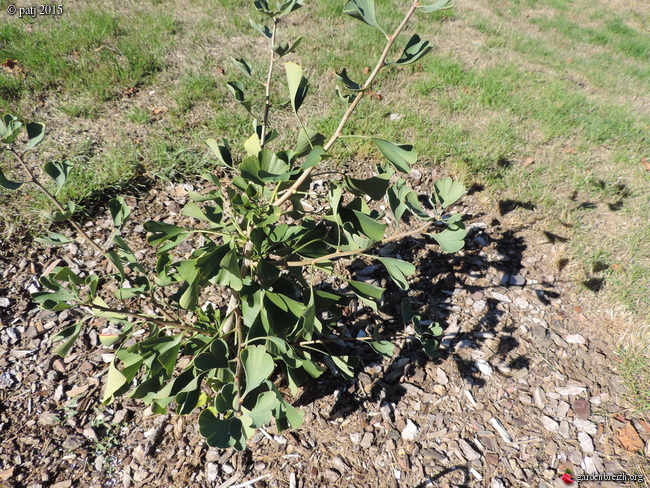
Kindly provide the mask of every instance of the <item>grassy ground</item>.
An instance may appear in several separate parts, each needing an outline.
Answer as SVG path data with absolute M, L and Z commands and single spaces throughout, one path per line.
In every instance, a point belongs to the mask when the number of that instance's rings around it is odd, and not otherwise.
M 595 300 L 623 306 L 632 322 L 645 325 L 650 314 L 650 210 L 648 186 L 650 179 L 650 6 L 645 2 L 526 0 L 482 2 L 458 0 L 453 10 L 417 18 L 408 29 L 431 41 L 437 48 L 421 62 L 405 68 L 386 70 L 348 128 L 350 133 L 375 134 L 397 142 L 414 142 L 420 153 L 419 165 L 438 165 L 471 184 L 482 185 L 503 204 L 503 213 L 518 211 L 524 223 L 539 231 L 540 237 L 565 246 L 571 277 L 593 291 Z M 5 15 L 9 2 L 0 0 L 0 59 L 17 61 L 0 69 L 0 107 L 27 119 L 44 121 L 52 135 L 44 145 L 44 158 L 68 158 L 77 164 L 68 196 L 87 203 L 98 192 L 119 189 L 140 174 L 177 180 L 208 167 L 203 142 L 208 137 L 240 138 L 250 132 L 249 118 L 233 102 L 224 82 L 239 79 L 249 91 L 256 86 L 238 73 L 229 56 L 245 56 L 261 77 L 267 61 L 262 38 L 247 24 L 252 11 L 231 0 L 181 1 L 154 0 L 139 2 L 112 0 L 96 8 L 77 1 L 66 2 L 64 13 L 57 17 L 16 18 Z M 345 106 L 334 100 L 334 71 L 346 68 L 353 79 L 362 80 L 364 70 L 381 49 L 382 34 L 339 13 L 339 2 L 310 2 L 279 32 L 283 41 L 307 34 L 297 54 L 288 58 L 303 65 L 312 85 L 304 110 L 310 125 L 326 134 L 332 133 Z M 5 212 L 0 212 L 0 225 L 5 232 L 38 221 L 38 211 L 46 203 L 30 192 L 19 201 L 3 196 Z M 647 407 L 648 365 L 643 349 L 626 347 L 622 351 L 632 388 Z M 374 155 L 372 146 L 346 138 L 335 150 L 341 161 Z M 378 17 L 389 30 L 402 17 L 395 1 L 377 0 Z M 278 108 L 270 122 L 279 129 L 293 123 L 289 108 Z M 273 96 L 279 106 L 287 92 L 281 86 Z M 640 326 L 636 338 L 648 336 Z M 21 205 L 28 198 L 34 205 Z

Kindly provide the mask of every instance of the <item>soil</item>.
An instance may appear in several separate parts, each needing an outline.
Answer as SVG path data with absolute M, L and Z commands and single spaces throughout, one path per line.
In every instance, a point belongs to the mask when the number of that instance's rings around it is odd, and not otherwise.
M 73 323 L 73 314 L 40 311 L 28 296 L 38 288 L 38 277 L 59 262 L 73 266 L 102 266 L 75 244 L 48 250 L 27 239 L 0 243 L 0 398 L 0 488 L 11 487 L 291 487 L 553 487 L 566 486 L 561 476 L 620 474 L 618 481 L 584 481 L 581 486 L 649 486 L 643 482 L 621 481 L 621 477 L 642 474 L 650 448 L 650 418 L 633 410 L 617 368 L 620 364 L 612 343 L 621 326 L 578 285 L 568 278 L 561 236 L 541 232 L 537 210 L 515 201 L 490 201 L 479 186 L 469 189 L 458 210 L 465 214 L 469 232 L 465 249 L 455 255 L 441 254 L 433 241 L 414 237 L 379 251 L 388 256 L 400 255 L 418 267 L 407 293 L 390 284 L 383 270 L 359 261 L 349 267 L 358 278 L 386 283 L 389 289 L 381 317 L 390 323 L 403 300 L 420 309 L 425 319 L 439 322 L 445 328 L 438 359 L 430 359 L 412 342 L 400 342 L 392 359 L 382 359 L 360 345 L 354 347 L 361 360 L 356 378 L 348 382 L 331 373 L 305 384 L 294 403 L 307 412 L 302 428 L 278 433 L 270 425 L 251 439 L 245 452 L 209 448 L 197 431 L 196 416 L 152 415 L 140 403 L 123 398 L 108 406 L 101 405 L 102 381 L 113 351 L 98 344 L 101 322 L 92 323 L 65 360 L 53 353 L 52 335 Z M 192 185 L 157 186 L 129 198 L 134 214 L 127 237 L 137 249 L 146 249 L 141 221 L 177 217 Z M 427 191 L 435 174 L 421 167 L 409 176 L 416 190 Z M 93 237 L 107 237 L 110 223 L 106 212 L 86 226 Z M 351 328 L 360 327 L 368 317 L 359 313 L 348 321 Z

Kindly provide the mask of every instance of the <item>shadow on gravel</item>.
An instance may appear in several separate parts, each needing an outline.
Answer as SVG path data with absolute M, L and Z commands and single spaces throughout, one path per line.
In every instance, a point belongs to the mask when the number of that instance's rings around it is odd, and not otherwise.
M 444 331 L 437 358 L 428 358 L 417 341 L 406 341 L 390 363 L 382 366 L 383 358 L 365 344 L 343 345 L 340 353 L 359 356 L 360 362 L 356 379 L 348 380 L 337 374 L 334 367 L 304 389 L 296 405 L 306 405 L 331 394 L 337 399 L 329 414 L 330 418 L 346 417 L 360 409 L 368 402 L 397 405 L 407 392 L 408 382 L 422 385 L 424 381 L 423 369 L 429 361 L 437 365 L 452 359 L 461 376 L 469 385 L 484 386 L 490 378 L 482 373 L 472 354 L 472 350 L 489 350 L 493 354 L 485 359 L 491 367 L 495 362 L 512 371 L 530 367 L 530 359 L 524 355 L 513 355 L 520 344 L 515 335 L 518 326 L 499 305 L 502 299 L 487 295 L 487 291 L 505 294 L 511 289 L 530 286 L 522 275 L 523 253 L 528 247 L 523 237 L 514 230 L 501 230 L 499 221 L 495 219 L 488 225 L 470 224 L 465 249 L 457 255 L 439 253 L 434 241 L 428 238 L 410 238 L 400 243 L 393 253 L 418 266 L 417 276 L 407 292 L 397 289 L 381 266 L 365 277 L 370 282 L 386 286 L 385 305 L 381 310 L 384 320 L 380 323 L 362 308 L 345 317 L 344 324 L 350 336 L 356 336 L 361 331 L 369 336 L 376 325 L 385 334 L 402 332 L 403 328 L 401 317 L 401 305 L 406 304 L 425 320 L 439 323 Z M 536 283 L 533 290 L 542 303 L 547 304 L 559 296 L 548 283 Z M 359 274 L 373 264 L 357 262 L 350 267 Z M 472 296 L 471 304 L 460 304 L 461 310 L 455 295 Z M 490 285 L 478 286 L 479 278 L 490 277 Z M 478 222 L 485 215 L 471 215 L 468 221 Z M 505 202 L 503 208 L 511 207 L 513 202 Z M 489 349 L 485 344 L 488 340 L 492 340 Z

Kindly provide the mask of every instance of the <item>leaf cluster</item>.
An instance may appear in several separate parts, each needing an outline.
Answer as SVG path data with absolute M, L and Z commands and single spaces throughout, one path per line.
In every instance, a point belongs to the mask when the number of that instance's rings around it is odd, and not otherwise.
M 460 215 L 446 213 L 464 194 L 464 186 L 448 177 L 436 182 L 430 195 L 418 195 L 403 179 L 418 158 L 414 146 L 363 135 L 348 135 L 370 139 L 385 160 L 377 165 L 373 176 L 363 179 L 348 176 L 325 182 L 321 193 L 313 190 L 313 171 L 326 161 L 345 124 L 382 67 L 390 64 L 403 65 L 415 62 L 431 50 L 430 43 L 413 34 L 394 63 L 385 59 L 408 18 L 417 10 L 427 12 L 447 7 L 447 1 L 422 7 L 417 1 L 391 37 L 371 76 L 363 83 L 352 82 L 344 68 L 338 74 L 340 96 L 350 103 L 335 134 L 329 139 L 306 125 L 299 114 L 311 87 L 300 65 L 289 61 L 283 64 L 288 96 L 287 104 L 296 118 L 297 132 L 293 148 L 271 148 L 278 132 L 270 128 L 270 93 L 276 62 L 299 47 L 302 38 L 277 44 L 276 37 L 279 21 L 302 6 L 302 0 L 285 1 L 274 7 L 264 0 L 253 0 L 253 7 L 271 23 L 271 27 L 251 21 L 251 26 L 268 41 L 271 58 L 265 78 L 260 80 L 244 57 L 232 60 L 244 77 L 260 82 L 266 104 L 253 122 L 253 134 L 234 152 L 228 139 L 206 141 L 219 172 L 204 175 L 209 189 L 203 193 L 191 192 L 182 213 L 196 222 L 191 227 L 158 221 L 145 222 L 148 243 L 157 250 L 154 270 L 144 265 L 122 235 L 132 212 L 122 196 L 108 203 L 114 227 L 108 246 L 97 246 L 74 221 L 75 204 L 61 205 L 56 198 L 71 172 L 70 163 L 48 162 L 42 167 L 55 189 L 51 194 L 33 172 L 25 182 L 13 182 L 0 173 L 0 185 L 14 191 L 31 182 L 47 193 L 57 208 L 52 220 L 68 220 L 82 238 L 111 263 L 104 274 L 92 269 L 76 273 L 68 267 L 58 267 L 40 280 L 42 289 L 32 296 L 41 307 L 55 311 L 76 308 L 85 311 L 78 323 L 58 333 L 57 355 L 68 353 L 92 317 L 103 317 L 113 328 L 100 336 L 103 344 L 116 350 L 109 368 L 103 400 L 109 403 L 121 394 L 139 399 L 159 413 L 171 408 L 183 415 L 200 408 L 199 428 L 210 446 L 244 449 L 254 431 L 274 419 L 278 430 L 298 427 L 304 418 L 279 387 L 281 377 L 293 396 L 302 384 L 324 373 L 323 358 L 329 358 L 339 376 L 353 377 L 355 360 L 340 343 L 351 339 L 342 335 L 340 326 L 346 309 L 353 301 L 378 311 L 386 288 L 350 278 L 345 267 L 346 260 L 360 258 L 381 263 L 397 289 L 407 290 L 416 266 L 400 258 L 375 255 L 374 248 L 410 235 L 429 234 L 446 253 L 460 250 L 466 233 Z M 419 341 L 427 353 L 435 356 L 441 330 L 437 324 L 427 324 L 405 307 L 402 312 L 407 338 Z M 372 0 L 348 0 L 343 12 L 381 31 Z M 0 140 L 24 166 L 24 154 L 14 149 L 22 124 L 7 114 L 0 120 Z M 359 337 L 381 355 L 392 356 L 394 337 L 384 337 L 375 329 L 369 337 Z M 242 81 L 232 80 L 227 83 L 235 101 L 253 116 L 253 106 Z M 27 152 L 43 140 L 44 130 L 42 124 L 27 124 Z M 216 287 L 226 290 L 227 306 L 218 307 L 206 300 L 206 290 Z M 72 242 L 67 236 L 53 232 L 39 242 L 60 246 Z M 178 246 L 189 239 L 196 246 L 189 256 L 178 252 Z M 402 231 L 406 218 L 411 226 Z

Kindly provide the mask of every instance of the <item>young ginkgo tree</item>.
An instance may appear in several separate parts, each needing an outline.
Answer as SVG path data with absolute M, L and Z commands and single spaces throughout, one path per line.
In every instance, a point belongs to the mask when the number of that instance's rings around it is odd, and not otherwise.
M 55 221 L 69 221 L 79 239 L 106 258 L 107 268 L 76 271 L 61 265 L 40 279 L 41 289 L 32 296 L 43 308 L 55 311 L 80 309 L 79 322 L 58 333 L 57 354 L 65 355 L 94 316 L 110 321 L 115 332 L 102 335 L 102 342 L 116 349 L 106 376 L 104 403 L 122 394 L 140 399 L 158 413 L 172 407 L 181 415 L 200 409 L 200 431 L 210 446 L 244 449 L 254 431 L 274 419 L 278 429 L 300 426 L 303 416 L 280 390 L 283 381 L 293 395 L 305 381 L 323 374 L 324 362 L 344 376 L 354 375 L 350 350 L 339 346 L 343 341 L 363 340 L 380 354 L 393 355 L 393 342 L 375 330 L 363 337 L 344 336 L 338 324 L 344 310 L 353 301 L 373 310 L 380 308 L 384 287 L 349 278 L 344 270 L 352 258 L 381 262 L 397 287 L 405 291 L 415 267 L 405 260 L 373 253 L 378 247 L 414 234 L 432 236 L 446 253 L 461 249 L 466 232 L 459 215 L 444 212 L 464 194 L 463 186 L 447 177 L 435 182 L 426 206 L 401 177 L 417 159 L 414 147 L 367 136 L 384 159 L 370 179 L 348 177 L 323 183 L 320 193 L 313 190 L 313 171 L 325 164 L 350 118 L 384 66 L 405 66 L 421 59 L 433 47 L 415 33 L 394 53 L 398 38 L 411 16 L 447 8 L 448 0 L 426 5 L 414 1 L 392 34 L 386 34 L 378 22 L 373 0 L 349 0 L 343 12 L 385 33 L 386 45 L 364 83 L 352 81 L 345 68 L 337 73 L 337 93 L 346 108 L 334 133 L 328 138 L 307 126 L 298 114 L 311 86 L 297 63 L 279 61 L 298 48 L 301 39 L 278 43 L 278 28 L 285 17 L 303 6 L 303 0 L 291 0 L 273 9 L 266 0 L 254 0 L 253 5 L 266 22 L 250 24 L 267 41 L 269 52 L 268 71 L 258 80 L 249 62 L 242 58 L 233 60 L 244 76 L 260 82 L 262 104 L 253 102 L 241 81 L 227 82 L 235 100 L 251 114 L 259 111 L 252 136 L 242 143 L 244 158 L 237 158 L 228 139 L 206 141 L 220 168 L 217 174 L 206 175 L 208 188 L 203 194 L 192 192 L 182 214 L 197 221 L 193 228 L 153 220 L 145 224 L 149 243 L 157 249 L 154 270 L 139 260 L 122 231 L 131 211 L 122 196 L 108 202 L 114 226 L 108 245 L 97 245 L 72 218 L 76 206 L 71 202 L 62 204 L 57 197 L 72 168 L 68 162 L 47 162 L 42 169 L 54 184 L 45 184 L 26 162 L 45 134 L 42 123 L 26 124 L 27 144 L 20 145 L 21 122 L 7 113 L 0 120 L 0 143 L 22 167 L 23 181 L 12 181 L 0 170 L 0 185 L 11 191 L 31 183 L 43 192 L 57 209 L 49 216 Z M 278 131 L 269 128 L 274 82 L 286 79 L 290 100 L 277 110 L 292 110 L 296 119 L 296 135 L 291 149 L 272 147 Z M 420 342 L 428 354 L 435 354 L 441 329 L 436 323 L 424 326 L 412 312 L 404 311 L 405 335 Z M 226 290 L 227 298 L 221 308 L 205 299 L 207 289 Z M 38 241 L 52 245 L 68 245 L 72 238 L 53 232 Z M 189 256 L 178 252 L 178 245 L 187 240 L 197 244 Z M 307 210 L 307 200 L 319 202 L 320 211 Z M 407 216 L 411 227 L 398 226 Z

